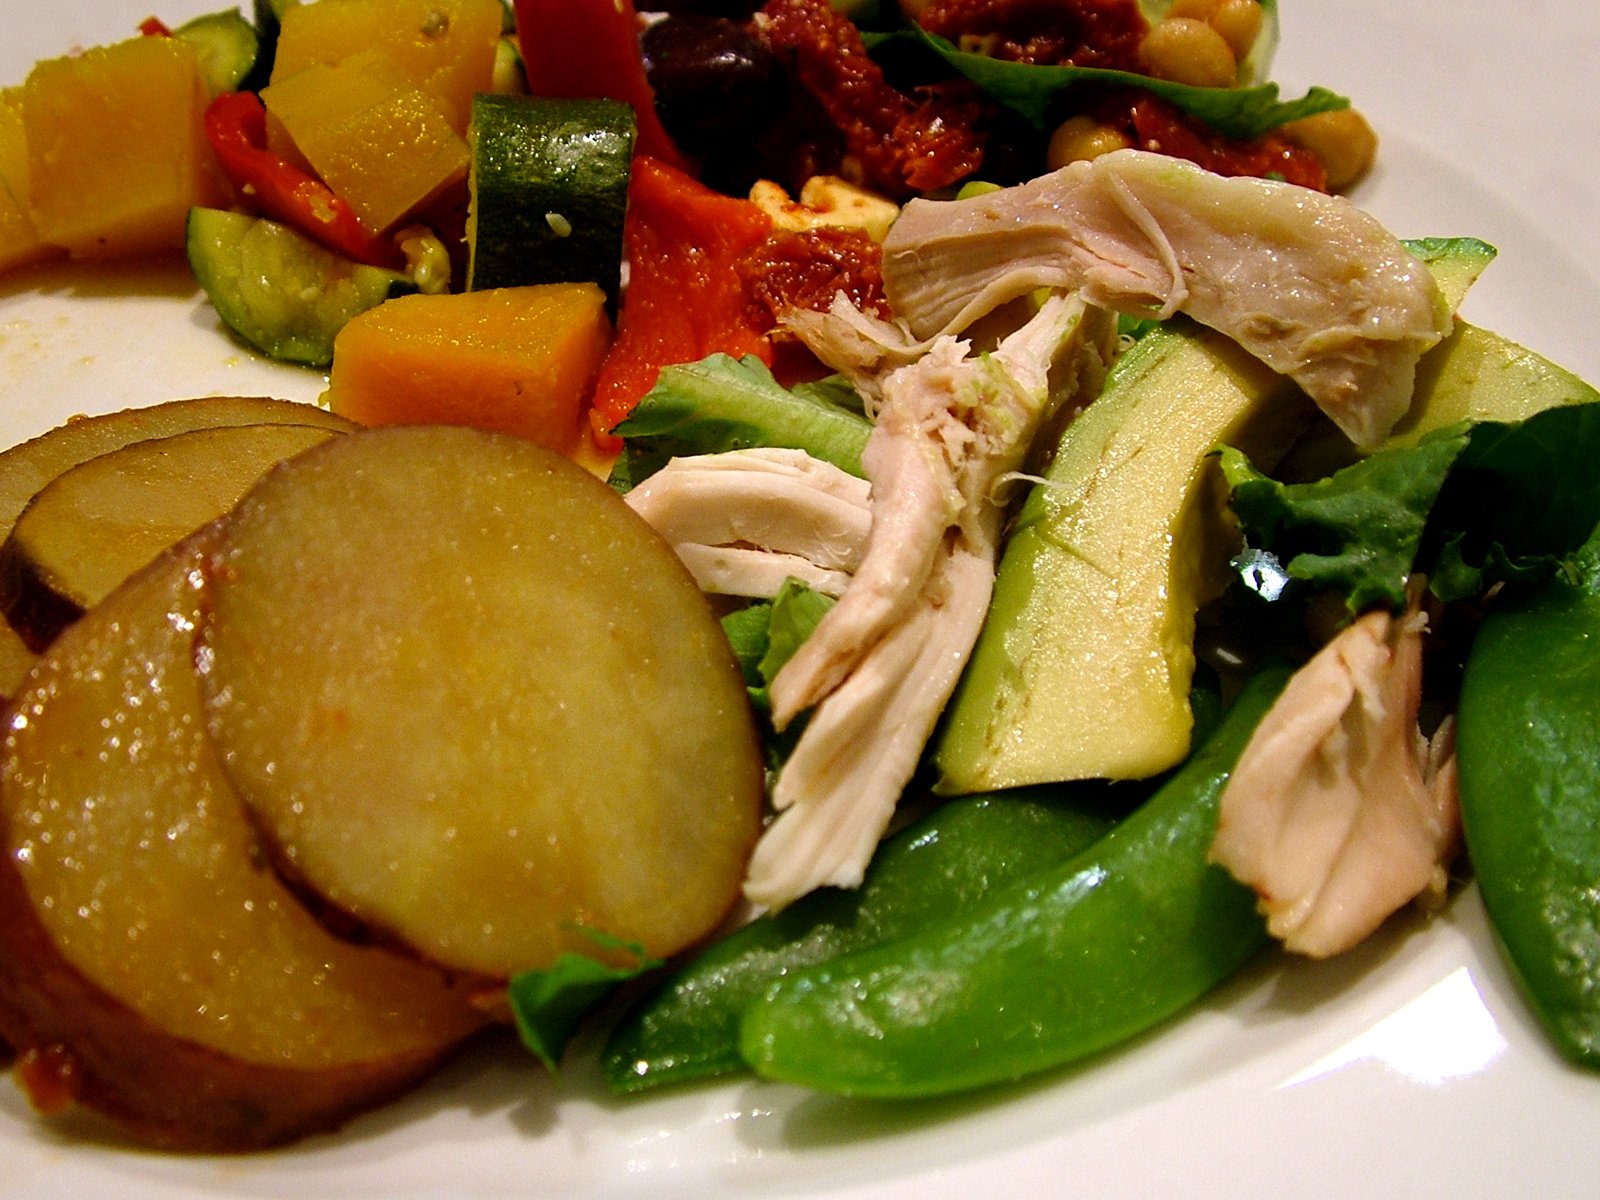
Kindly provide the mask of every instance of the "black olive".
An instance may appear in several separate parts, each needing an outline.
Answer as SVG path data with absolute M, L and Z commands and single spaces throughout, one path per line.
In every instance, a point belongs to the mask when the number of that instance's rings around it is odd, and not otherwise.
M 785 106 L 788 90 L 787 78 L 778 59 L 768 47 L 734 20 L 697 13 L 680 13 L 655 21 L 642 33 L 641 46 L 647 77 L 655 94 L 657 111 L 668 131 L 679 145 L 691 153 L 714 152 L 754 137 L 773 122 Z

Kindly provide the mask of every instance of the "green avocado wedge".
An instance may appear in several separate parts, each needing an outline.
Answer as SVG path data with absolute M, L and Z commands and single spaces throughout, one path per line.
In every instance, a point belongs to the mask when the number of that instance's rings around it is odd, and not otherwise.
M 1570 570 L 1545 583 L 1530 599 L 1494 610 L 1480 629 L 1468 659 L 1459 704 L 1458 754 L 1463 825 L 1468 852 L 1488 914 L 1508 960 L 1531 1006 L 1559 1051 L 1574 1062 L 1600 1069 L 1600 533 L 1598 529 L 1576 556 Z

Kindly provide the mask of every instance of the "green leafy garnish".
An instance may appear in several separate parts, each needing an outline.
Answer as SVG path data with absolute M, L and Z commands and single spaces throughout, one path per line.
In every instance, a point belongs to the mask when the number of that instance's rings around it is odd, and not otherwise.
M 763 744 L 767 749 L 769 766 L 776 769 L 787 756 L 804 725 L 803 718 L 780 734 L 770 727 L 770 685 L 779 671 L 835 603 L 834 599 L 792 579 L 786 582 L 772 601 L 759 601 L 725 616 L 721 622 L 741 668 L 753 707 L 764 726 Z
M 1311 87 L 1303 98 L 1282 102 L 1276 83 L 1262 83 L 1251 87 L 1207 88 L 1174 83 L 1130 72 L 1100 68 L 1034 65 L 1003 60 L 959 50 L 949 41 L 913 26 L 893 37 L 916 39 L 941 57 L 953 69 L 1038 128 L 1045 128 L 1057 118 L 1057 102 L 1063 92 L 1082 83 L 1138 87 L 1158 96 L 1227 137 L 1242 139 L 1257 137 L 1292 120 L 1350 106 L 1347 98 L 1321 87 Z
M 579 929 L 603 951 L 631 954 L 635 962 L 617 967 L 585 955 L 563 952 L 549 969 L 519 972 L 510 979 L 507 992 L 515 1024 L 524 1046 L 540 1058 L 553 1074 L 564 1050 L 584 1018 L 605 1001 L 619 985 L 663 963 L 646 955 L 642 947 L 596 930 Z
M 1313 483 L 1283 484 L 1262 475 L 1237 449 L 1220 450 L 1223 473 L 1250 550 L 1236 562 L 1247 584 L 1265 593 L 1264 567 L 1275 563 L 1287 577 L 1342 594 L 1353 613 L 1378 605 L 1403 606 L 1407 576 L 1419 570 L 1428 575 L 1432 592 L 1446 602 L 1476 596 L 1497 583 L 1533 583 L 1566 566 L 1600 520 L 1600 481 L 1591 468 L 1600 452 L 1600 404 L 1586 403 L 1549 409 L 1516 423 L 1486 421 L 1440 429 L 1412 447 L 1382 451 Z
M 624 450 L 612 472 L 612 485 L 624 492 L 660 469 L 672 457 L 759 447 L 801 449 L 860 477 L 860 455 L 871 427 L 851 386 L 835 378 L 786 390 L 754 355 L 739 359 L 717 353 L 700 361 L 663 368 L 656 384 L 614 431 L 624 439 Z

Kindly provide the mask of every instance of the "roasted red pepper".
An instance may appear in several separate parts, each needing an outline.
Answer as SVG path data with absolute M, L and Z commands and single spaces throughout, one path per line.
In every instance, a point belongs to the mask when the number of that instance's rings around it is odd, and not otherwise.
M 539 96 L 606 98 L 630 104 L 636 110 L 638 151 L 673 166 L 687 168 L 688 162 L 669 136 L 655 109 L 654 94 L 647 80 L 639 43 L 639 24 L 633 0 L 515 0 L 515 11 L 526 77 L 532 94 Z
M 226 175 L 265 215 L 295 228 L 329 249 L 366 264 L 393 267 L 402 263 L 401 254 L 391 239 L 375 234 L 362 224 L 348 204 L 319 180 L 268 148 L 264 107 L 257 95 L 248 91 L 217 95 L 206 111 L 204 125 L 210 145 Z
M 752 202 L 716 193 L 684 172 L 642 154 L 634 162 L 624 236 L 630 276 L 619 314 L 616 338 L 599 374 L 590 418 L 599 446 L 614 451 L 619 443 L 610 431 L 654 384 L 663 365 L 696 361 L 717 351 L 740 357 L 753 353 L 771 366 L 774 351 L 764 329 L 770 324 L 750 301 L 738 266 L 742 258 L 765 241 L 771 229 L 771 218 Z

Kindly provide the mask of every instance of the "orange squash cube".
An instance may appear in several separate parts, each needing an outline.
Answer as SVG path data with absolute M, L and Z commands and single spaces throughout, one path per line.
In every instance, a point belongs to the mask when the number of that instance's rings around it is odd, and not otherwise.
M 492 89 L 496 48 L 501 33 L 502 11 L 500 0 L 319 0 L 314 4 L 297 5 L 283 13 L 272 78 L 274 85 L 315 64 L 332 65 L 374 49 L 391 61 L 414 85 L 440 100 L 456 133 L 464 135 L 474 93 Z
M 38 62 L 24 84 L 22 113 L 29 158 L 31 215 L 39 237 L 46 243 L 62 246 L 78 257 L 101 258 L 182 249 L 188 210 L 195 205 L 226 206 L 228 195 L 204 134 L 203 115 L 210 96 L 194 48 L 177 38 L 141 37 L 86 51 L 80 56 Z
M 580 420 L 612 332 L 601 289 L 593 283 L 564 283 L 394 298 L 350 320 L 336 337 L 329 386 L 323 398 L 332 411 L 364 425 L 435 423 L 469 426 L 518 435 L 564 454 L 572 454 L 579 444 Z
M 22 116 L 22 91 L 20 87 L 0 90 L 0 271 L 44 258 L 58 251 L 40 240 L 29 211 L 31 188 L 26 134 Z
M 465 139 L 456 132 L 440 100 L 415 86 L 381 51 L 367 51 L 331 65 L 315 64 L 263 89 L 262 99 L 270 114 L 316 173 L 334 192 L 346 200 L 369 230 L 381 231 L 393 226 L 447 187 L 465 178 L 470 155 Z

